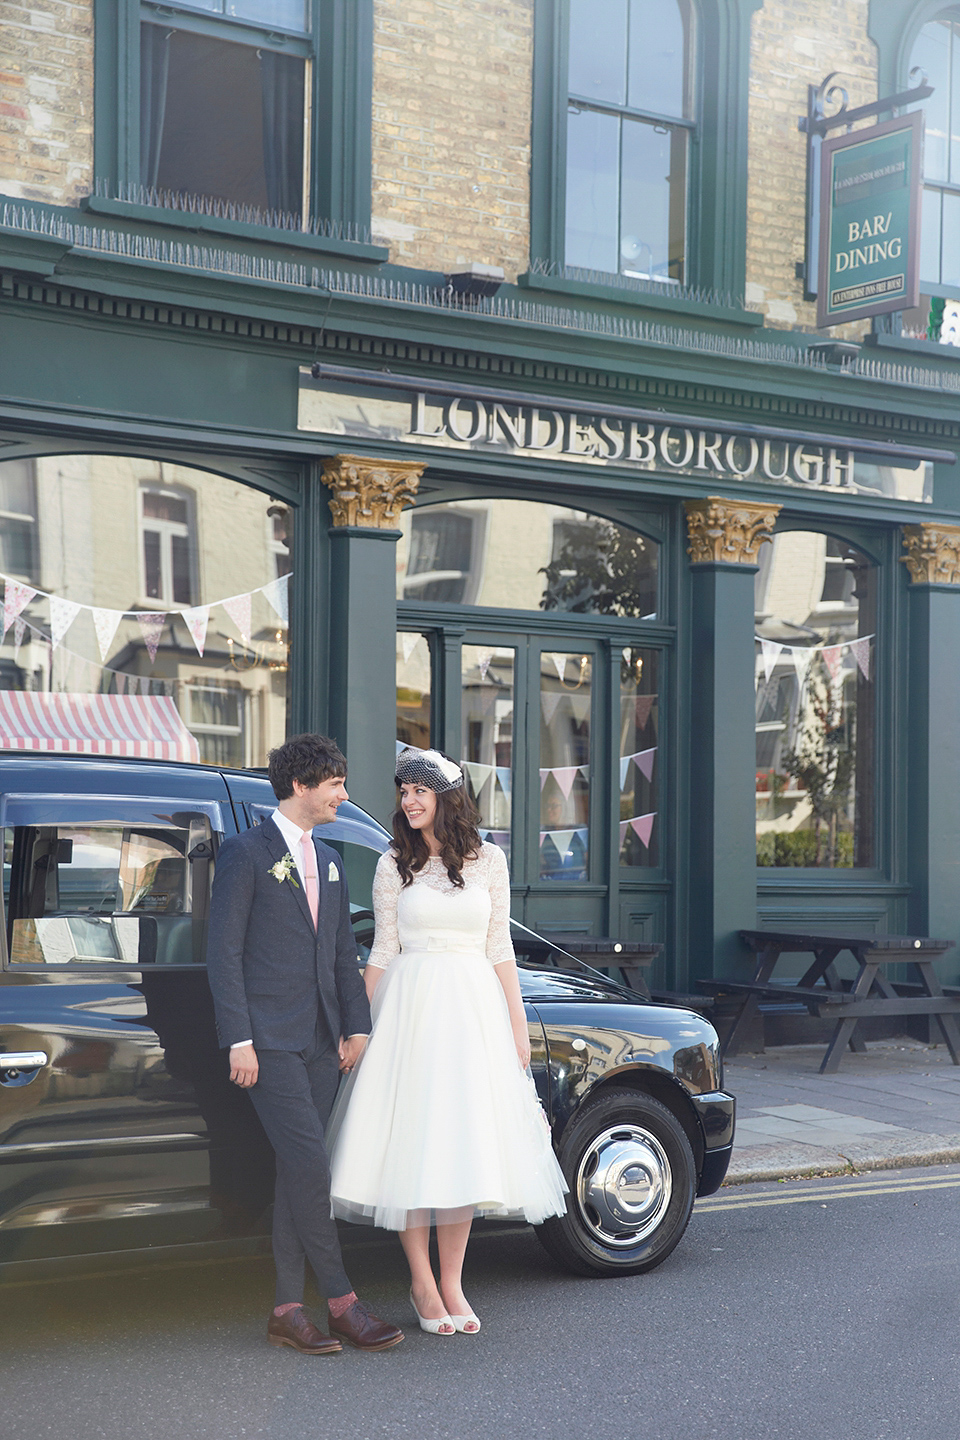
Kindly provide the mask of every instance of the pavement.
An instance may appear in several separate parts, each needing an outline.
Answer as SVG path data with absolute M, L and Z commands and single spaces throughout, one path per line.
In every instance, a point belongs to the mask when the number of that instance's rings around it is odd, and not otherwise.
M 817 1071 L 826 1047 L 822 1044 L 768 1048 L 760 1055 L 740 1055 L 725 1061 L 725 1087 L 738 1101 L 736 1140 L 726 1185 L 819 1175 L 832 1175 L 960 1162 L 960 1068 L 953 1065 L 945 1045 L 929 1046 L 905 1036 L 867 1043 L 866 1054 L 845 1053 L 837 1073 L 822 1075 Z

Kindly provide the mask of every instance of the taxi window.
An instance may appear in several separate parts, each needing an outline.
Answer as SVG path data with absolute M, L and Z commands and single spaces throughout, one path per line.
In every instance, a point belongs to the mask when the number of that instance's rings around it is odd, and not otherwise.
M 44 966 L 74 964 L 121 965 L 127 967 L 196 965 L 204 961 L 205 931 L 213 869 L 214 835 L 208 814 L 184 812 L 145 815 L 141 824 L 126 814 L 116 823 L 101 819 L 51 824 L 49 807 L 35 812 L 45 823 L 5 825 L 3 832 L 3 882 L 8 964 Z M 29 807 L 19 806 L 16 819 L 30 820 Z

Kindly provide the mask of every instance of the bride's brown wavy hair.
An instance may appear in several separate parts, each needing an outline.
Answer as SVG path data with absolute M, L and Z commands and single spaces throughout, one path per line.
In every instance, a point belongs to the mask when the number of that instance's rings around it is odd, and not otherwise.
M 462 867 L 465 860 L 479 855 L 482 843 L 478 828 L 479 814 L 463 785 L 443 792 L 435 792 L 437 804 L 434 822 L 434 835 L 440 846 L 440 856 L 452 884 L 463 889 Z M 397 867 L 404 887 L 412 883 L 414 876 L 426 865 L 430 854 L 427 843 L 421 831 L 411 827 L 399 803 L 391 821 Z

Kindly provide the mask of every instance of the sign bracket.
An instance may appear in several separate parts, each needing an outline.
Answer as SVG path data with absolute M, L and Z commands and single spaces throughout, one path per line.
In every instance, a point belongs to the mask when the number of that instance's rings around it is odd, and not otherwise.
M 910 71 L 911 88 L 872 103 L 848 109 L 848 94 L 842 85 L 834 83 L 843 72 L 829 73 L 819 86 L 809 85 L 807 115 L 798 117 L 798 130 L 806 135 L 806 213 L 805 258 L 795 266 L 797 278 L 804 280 L 804 300 L 817 300 L 820 254 L 821 144 L 829 130 L 844 126 L 849 131 L 855 122 L 899 109 L 927 98 L 934 92 L 924 71 L 918 67 Z M 838 108 L 828 116 L 827 107 L 838 103 Z

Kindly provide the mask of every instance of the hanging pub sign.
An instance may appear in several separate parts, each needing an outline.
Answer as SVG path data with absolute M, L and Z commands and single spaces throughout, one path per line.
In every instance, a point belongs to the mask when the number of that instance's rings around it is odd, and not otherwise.
M 821 328 L 916 306 L 919 302 L 919 244 L 922 165 L 923 112 L 916 112 L 866 129 L 823 140 L 821 153 L 820 254 L 817 324 Z

